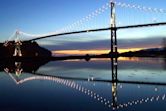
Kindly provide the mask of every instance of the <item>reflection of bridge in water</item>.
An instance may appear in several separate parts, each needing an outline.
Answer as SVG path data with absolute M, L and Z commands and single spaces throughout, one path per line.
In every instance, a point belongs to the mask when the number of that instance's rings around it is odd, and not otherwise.
M 35 80 L 52 81 L 57 83 L 58 84 L 64 85 L 68 87 L 78 91 L 98 101 L 109 108 L 111 108 L 115 110 L 135 105 L 162 100 L 165 100 L 165 93 L 163 94 L 151 96 L 141 98 L 136 100 L 132 100 L 124 103 L 119 103 L 118 100 L 118 88 L 122 88 L 122 83 L 123 84 L 129 84 L 146 85 L 150 85 L 161 86 L 161 85 L 165 86 L 166 84 L 166 83 L 149 82 L 133 81 L 123 81 L 118 79 L 117 65 L 113 64 L 113 60 L 111 64 L 116 66 L 112 66 L 112 73 L 115 74 L 116 74 L 116 80 L 103 80 L 97 79 L 93 77 L 85 78 L 65 77 L 50 75 L 46 74 L 38 73 L 35 71 L 31 71 L 25 72 L 27 74 L 31 76 L 29 77 L 18 79 L 22 76 L 20 75 L 16 77 L 14 76 L 17 73 L 15 72 L 9 72 L 13 70 L 9 70 L 6 66 L 5 71 L 12 79 L 17 85 L 23 84 L 23 83 Z M 112 100 L 103 96 L 102 95 L 79 84 L 77 81 L 83 81 L 93 83 L 99 82 L 112 83 Z M 22 67 L 21 66 L 21 62 L 19 68 L 20 70 L 21 68 L 24 72 L 24 68 Z M 14 75 L 11 73 L 15 73 Z M 16 70 L 13 71 L 17 71 L 17 68 Z M 18 67 L 13 67 L 16 68 Z M 121 85 L 119 85 L 120 83 Z

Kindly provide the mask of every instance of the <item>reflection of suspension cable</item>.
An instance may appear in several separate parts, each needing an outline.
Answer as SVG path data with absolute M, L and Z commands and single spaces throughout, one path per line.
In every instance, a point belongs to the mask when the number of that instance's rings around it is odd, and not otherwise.
M 35 80 L 46 80 L 53 81 L 57 83 L 62 84 L 66 86 L 74 89 L 91 97 L 96 100 L 105 105 L 109 108 L 113 108 L 113 110 L 114 110 L 127 107 L 134 105 L 141 104 L 149 102 L 157 101 L 161 100 L 165 100 L 166 94 L 155 96 L 145 98 L 131 101 L 126 103 L 121 104 L 117 104 L 117 106 L 115 107 L 113 107 L 113 103 L 108 100 L 105 98 L 101 96 L 95 92 L 88 89 L 78 84 L 73 81 L 71 81 L 55 77 L 43 76 L 35 76 L 26 78 L 19 81 L 18 81 L 13 77 L 11 73 L 9 73 L 5 68 L 5 72 L 7 72 L 12 79 L 17 85 L 20 84 L 21 84 L 28 81 Z
M 117 108 L 118 109 L 127 107 L 139 104 L 147 103 L 148 102 L 159 101 L 159 98 L 161 100 L 165 100 L 165 98 L 166 94 L 161 95 L 155 96 L 144 98 L 146 99 L 141 99 L 129 102 L 121 104 L 118 105 Z
M 78 91 L 87 95 L 103 104 L 108 107 L 111 108 L 111 106 L 114 104 L 112 103 L 108 100 L 95 92 L 88 89 L 78 84 L 73 81 L 63 79 L 55 77 L 43 76 L 35 76 L 26 78 L 18 81 L 16 80 L 15 79 L 10 72 L 9 74 L 8 72 L 9 76 L 13 79 L 11 80 L 14 80 L 17 85 L 20 84 L 21 84 L 28 81 L 35 80 L 46 80 L 53 81 L 57 83 L 62 84 L 66 86 L 74 89 Z

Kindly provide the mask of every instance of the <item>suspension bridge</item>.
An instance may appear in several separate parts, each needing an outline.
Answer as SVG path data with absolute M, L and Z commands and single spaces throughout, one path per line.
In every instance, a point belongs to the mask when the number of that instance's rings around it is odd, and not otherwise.
M 126 8 L 130 8 L 142 11 L 158 13 L 162 13 L 165 14 L 166 10 L 162 9 L 152 8 L 137 5 L 133 5 L 119 2 L 112 2 L 108 3 L 97 10 L 83 19 L 80 20 L 76 22 L 70 26 L 67 26 L 67 28 L 59 29 L 61 30 L 52 33 L 41 35 L 36 35 L 28 34 L 24 32 L 20 31 L 16 31 L 13 36 L 10 37 L 9 40 L 13 39 L 17 39 L 16 42 L 15 51 L 13 55 L 16 56 L 22 56 L 21 52 L 21 40 L 18 40 L 18 36 L 23 36 L 23 35 L 32 37 L 33 38 L 25 41 L 31 42 L 43 39 L 54 37 L 59 37 L 64 35 L 68 35 L 86 33 L 96 32 L 105 31 L 109 31 L 111 32 L 110 37 L 111 44 L 110 49 L 111 54 L 118 54 L 118 39 L 117 41 L 118 36 L 117 32 L 118 30 L 131 29 L 149 27 L 161 26 L 165 26 L 166 22 L 162 22 L 150 23 L 131 25 L 121 26 L 117 26 L 116 19 L 116 14 L 115 7 L 118 6 Z M 118 80 L 117 74 L 117 70 L 118 64 L 117 58 L 111 58 L 112 70 L 112 80 L 110 81 L 100 80 L 88 79 L 92 81 L 103 82 L 107 82 L 112 83 L 112 102 L 108 99 L 103 97 L 95 92 L 84 87 L 78 84 L 73 81 L 73 78 L 52 76 L 45 74 L 34 73 L 35 76 L 30 77 L 22 79 L 23 80 L 18 80 L 13 77 L 11 73 L 6 70 L 5 70 L 16 84 L 18 85 L 32 80 L 46 80 L 53 81 L 57 83 L 62 84 L 66 86 L 81 92 L 91 97 L 100 102 L 106 106 L 113 109 L 118 109 L 128 107 L 134 105 L 141 104 L 154 101 L 158 101 L 159 99 L 164 100 L 165 100 L 165 96 L 166 94 L 154 96 L 143 98 L 136 100 L 130 101 L 126 103 L 120 104 L 118 104 L 117 91 L 117 87 L 118 83 L 142 84 L 157 85 L 166 85 L 165 83 L 152 83 L 148 82 L 128 81 L 124 81 Z M 111 8 L 110 20 L 111 22 L 109 27 L 103 28 L 88 29 L 77 31 L 67 31 L 71 28 L 84 23 L 84 22 L 89 20 L 95 17 L 99 14 L 103 12 L 109 8 L 107 7 Z M 76 80 L 86 80 L 87 82 L 87 79 L 76 78 Z M 8 46 L 8 42 L 3 45 Z
M 36 35 L 30 34 L 20 31 L 17 30 L 8 40 L 15 39 L 17 39 L 16 42 L 17 45 L 15 45 L 15 54 L 12 55 L 22 56 L 21 51 L 21 44 L 19 40 L 18 41 L 18 37 L 23 36 L 27 36 L 32 38 L 28 40 L 25 40 L 30 42 L 53 37 L 58 37 L 66 35 L 71 35 L 76 34 L 87 33 L 105 31 L 110 31 L 110 37 L 111 45 L 110 50 L 111 54 L 118 54 L 118 46 L 117 41 L 118 43 L 117 36 L 118 36 L 117 32 L 118 30 L 131 29 L 149 27 L 162 26 L 166 26 L 166 22 L 165 21 L 152 23 L 146 23 L 130 25 L 118 26 L 116 21 L 117 17 L 116 10 L 116 6 L 119 7 L 117 6 L 124 8 L 128 8 L 136 10 L 143 11 L 149 13 L 158 13 L 165 14 L 166 12 L 166 10 L 165 9 L 161 9 L 148 7 L 137 5 L 135 5 L 124 3 L 112 1 L 108 2 L 110 3 L 107 3 L 100 8 L 96 10 L 84 18 L 80 20 L 79 20 L 74 23 L 70 25 L 65 28 L 61 29 L 58 31 L 46 34 L 40 35 Z M 105 12 L 108 9 L 110 9 L 110 22 L 111 22 L 109 27 L 103 28 L 89 29 L 74 31 L 70 31 L 76 26 L 78 26 L 84 24 L 85 22 L 90 20 L 96 17 L 100 14 Z M 5 43 L 5 47 L 6 45 L 8 43 Z
M 166 26 L 166 22 L 165 21 L 152 23 L 147 23 L 130 25 L 118 26 L 116 21 L 117 17 L 116 10 L 116 6 L 119 6 L 124 8 L 128 8 L 136 10 L 143 11 L 150 13 L 158 13 L 165 14 L 166 12 L 166 10 L 142 6 L 137 5 L 133 5 L 125 3 L 110 1 L 111 2 L 107 3 L 100 8 L 90 14 L 84 18 L 78 21 L 71 25 L 66 28 L 60 30 L 52 33 L 40 35 L 36 35 L 28 34 L 24 32 L 20 31 L 16 31 L 16 32 L 13 37 L 10 37 L 9 40 L 14 37 L 16 37 L 16 42 L 14 55 L 17 56 L 22 56 L 21 51 L 21 43 L 18 39 L 19 36 L 23 36 L 24 35 L 34 37 L 31 39 L 25 41 L 31 42 L 43 39 L 54 37 L 58 37 L 66 35 L 71 35 L 76 34 L 87 33 L 105 31 L 110 31 L 110 40 L 111 42 L 110 51 L 112 55 L 118 55 L 118 43 L 117 45 L 118 39 L 118 35 L 117 31 L 127 29 L 131 29 L 149 27 L 162 26 Z M 68 29 L 72 28 L 71 29 L 75 27 L 77 25 L 84 24 L 85 21 L 88 21 L 102 13 L 109 8 L 110 10 L 110 26 L 105 28 L 88 29 L 75 31 L 71 31 Z M 112 62 L 112 81 L 117 82 L 117 58 L 111 58 Z M 34 55 L 39 55 L 37 54 L 36 54 Z

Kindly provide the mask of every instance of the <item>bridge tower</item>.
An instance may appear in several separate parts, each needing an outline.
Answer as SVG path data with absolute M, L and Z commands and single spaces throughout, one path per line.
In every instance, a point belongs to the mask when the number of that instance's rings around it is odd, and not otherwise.
M 115 3 L 113 2 L 111 2 L 111 54 L 117 54 L 117 37 L 116 30 L 117 32 L 116 23 L 116 18 L 115 7 Z
M 112 63 L 111 61 L 112 65 L 112 81 L 117 81 L 117 57 L 116 59 L 117 53 L 118 55 L 117 48 L 117 37 L 116 30 L 117 32 L 116 23 L 115 6 L 115 3 L 113 2 L 111 2 L 111 53 L 110 54 L 114 56 L 116 56 L 111 58 Z
M 16 31 L 16 37 L 14 45 L 15 45 L 15 48 L 13 56 L 22 56 L 21 50 L 21 46 L 22 44 L 19 38 L 19 31 Z
M 117 59 L 117 53 L 118 55 L 117 46 L 117 36 L 116 31 L 117 33 L 116 22 L 116 18 L 115 7 L 115 3 L 113 2 L 111 2 L 110 6 L 111 4 L 111 50 L 110 54 L 114 57 L 111 58 L 112 74 L 112 100 L 113 106 L 112 104 L 113 109 L 116 109 L 117 107 L 117 64 L 118 66 Z

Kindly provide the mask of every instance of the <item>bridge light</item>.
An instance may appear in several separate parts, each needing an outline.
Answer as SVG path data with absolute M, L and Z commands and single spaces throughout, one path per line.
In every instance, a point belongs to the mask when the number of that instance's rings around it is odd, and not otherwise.
M 155 91 L 158 91 L 158 88 L 155 88 Z

